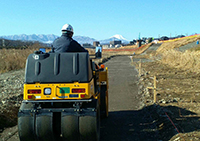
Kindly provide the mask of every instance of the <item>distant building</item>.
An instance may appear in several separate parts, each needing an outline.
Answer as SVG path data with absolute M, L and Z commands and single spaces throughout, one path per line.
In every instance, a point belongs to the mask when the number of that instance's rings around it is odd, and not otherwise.
M 117 41 L 110 41 L 110 43 L 113 47 L 114 46 L 118 44 L 121 44 L 121 40 Z
M 115 48 L 123 47 L 122 46 L 121 44 L 117 44 L 116 46 L 115 44 Z
M 93 44 L 94 48 L 95 47 L 100 45 L 100 42 L 98 41 L 94 41 Z
M 81 45 L 85 48 L 90 48 L 95 49 L 95 46 L 92 46 L 92 45 L 88 43 L 85 43 Z
M 129 45 L 130 44 L 131 45 L 134 45 L 138 42 L 136 40 L 130 41 Z
M 103 47 L 101 48 L 105 49 L 109 48 L 110 45 L 109 44 L 105 44 L 101 46 Z
M 110 43 L 110 48 L 115 48 L 115 45 L 111 44 Z

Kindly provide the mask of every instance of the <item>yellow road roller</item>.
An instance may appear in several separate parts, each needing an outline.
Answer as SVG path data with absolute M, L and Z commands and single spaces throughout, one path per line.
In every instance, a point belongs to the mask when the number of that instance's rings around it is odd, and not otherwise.
M 108 117 L 108 69 L 97 65 L 90 57 L 88 53 L 79 52 L 77 53 L 43 53 L 39 50 L 28 56 L 26 63 L 25 74 L 24 91 L 23 100 L 18 113 L 18 130 L 20 141 L 57 141 L 61 140 L 68 141 L 98 141 L 100 138 L 100 118 L 104 117 Z

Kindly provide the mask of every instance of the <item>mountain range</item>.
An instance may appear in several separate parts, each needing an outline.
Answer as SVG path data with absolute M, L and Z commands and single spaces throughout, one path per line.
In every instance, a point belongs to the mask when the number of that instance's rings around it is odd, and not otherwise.
M 14 40 L 29 41 L 38 41 L 44 43 L 51 44 L 55 39 L 59 37 L 59 36 L 52 34 L 46 34 L 48 35 L 40 34 L 34 34 L 30 35 L 22 34 L 20 35 L 12 35 L 4 36 L 0 36 L 0 38 L 2 38 L 10 40 Z M 119 40 L 120 40 L 125 44 L 129 43 L 130 42 L 121 35 L 117 34 L 107 39 L 101 40 L 100 41 L 99 40 L 100 44 L 109 44 L 110 41 Z M 94 41 L 97 41 L 96 39 L 84 36 L 75 36 L 72 38 L 81 44 L 86 43 L 93 44 Z

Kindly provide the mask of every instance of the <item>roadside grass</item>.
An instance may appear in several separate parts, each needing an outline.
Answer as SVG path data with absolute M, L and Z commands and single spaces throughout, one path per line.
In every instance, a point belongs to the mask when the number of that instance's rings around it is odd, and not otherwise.
M 187 70 L 193 72 L 200 73 L 200 51 L 192 51 L 188 50 L 184 52 L 182 52 L 174 50 L 170 50 L 162 53 L 162 57 L 161 62 L 165 64 L 168 64 L 169 66 L 184 70 Z
M 14 70 L 18 70 L 24 68 L 25 68 L 26 58 L 27 60 L 28 55 L 34 52 L 36 50 L 34 49 L 23 49 L 25 50 L 17 49 L 1 49 L 0 52 L 0 73 L 3 73 Z
M 156 52 L 158 53 L 156 54 L 162 53 L 169 50 L 176 48 L 178 48 L 192 42 L 194 42 L 200 39 L 200 35 L 196 36 L 198 37 L 190 38 L 184 38 L 180 40 L 178 40 L 171 42 L 166 42 L 162 43 L 162 45 L 158 48 Z
M 185 38 L 171 42 L 165 42 L 157 49 L 156 53 L 153 54 L 155 58 L 156 56 L 161 59 L 158 59 L 161 63 L 169 65 L 171 67 L 173 67 L 179 69 L 197 73 L 200 73 L 200 45 L 194 48 L 186 50 L 185 52 L 180 52 L 179 50 L 175 50 L 175 48 L 178 48 L 192 42 L 194 42 L 200 39 L 200 37 L 199 35 L 193 38 Z M 152 54 L 148 55 L 150 56 L 151 55 L 152 57 Z

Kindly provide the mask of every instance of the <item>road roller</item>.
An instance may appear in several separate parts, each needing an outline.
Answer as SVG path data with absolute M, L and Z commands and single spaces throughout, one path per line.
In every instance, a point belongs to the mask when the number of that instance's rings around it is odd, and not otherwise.
M 102 64 L 101 66 L 93 61 L 88 53 L 81 52 L 71 53 L 57 53 L 53 52 L 45 53 L 40 51 L 36 51 L 29 55 L 26 61 L 25 74 L 24 89 L 23 100 L 18 112 L 18 129 L 19 139 L 22 141 L 57 141 L 61 140 L 66 141 L 100 141 L 100 119 L 103 118 L 108 117 L 108 69 Z

